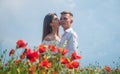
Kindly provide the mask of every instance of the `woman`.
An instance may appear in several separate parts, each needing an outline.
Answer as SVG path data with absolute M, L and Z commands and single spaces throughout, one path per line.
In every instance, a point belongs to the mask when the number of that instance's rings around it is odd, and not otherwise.
M 49 45 L 53 45 L 57 46 L 57 44 L 58 44 L 60 40 L 59 33 L 59 21 L 57 15 L 54 13 L 50 13 L 46 15 L 44 19 L 43 26 L 43 33 L 42 40 L 42 44 Z

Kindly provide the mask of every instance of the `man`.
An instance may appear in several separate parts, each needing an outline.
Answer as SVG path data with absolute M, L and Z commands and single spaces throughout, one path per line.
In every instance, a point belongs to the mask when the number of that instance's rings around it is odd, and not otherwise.
M 67 56 L 71 56 L 71 55 L 75 50 L 77 53 L 78 43 L 77 36 L 73 29 L 72 28 L 73 18 L 73 14 L 72 13 L 67 11 L 63 11 L 62 13 L 61 11 L 60 23 L 63 28 L 64 32 L 63 36 L 62 37 L 60 42 L 59 47 L 63 47 L 67 49 L 68 50 L 70 51 L 68 53 Z

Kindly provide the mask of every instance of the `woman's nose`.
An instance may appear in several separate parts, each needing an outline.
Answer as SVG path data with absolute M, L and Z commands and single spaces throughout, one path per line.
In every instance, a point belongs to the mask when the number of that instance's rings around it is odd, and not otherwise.
M 60 26 L 61 22 L 59 19 L 59 24 Z

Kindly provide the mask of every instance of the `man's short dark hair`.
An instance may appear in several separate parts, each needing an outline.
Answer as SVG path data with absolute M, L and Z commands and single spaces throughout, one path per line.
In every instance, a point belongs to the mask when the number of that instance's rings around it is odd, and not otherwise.
M 61 11 L 61 15 L 66 14 L 68 14 L 73 17 L 73 14 L 71 12 L 67 11 L 63 11 L 62 13 Z

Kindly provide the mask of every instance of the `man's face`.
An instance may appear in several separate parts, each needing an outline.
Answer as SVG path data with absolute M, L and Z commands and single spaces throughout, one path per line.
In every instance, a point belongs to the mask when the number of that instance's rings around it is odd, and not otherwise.
M 72 17 L 68 14 L 63 14 L 62 16 L 61 14 L 60 23 L 64 30 L 65 30 L 71 27 L 72 23 Z

